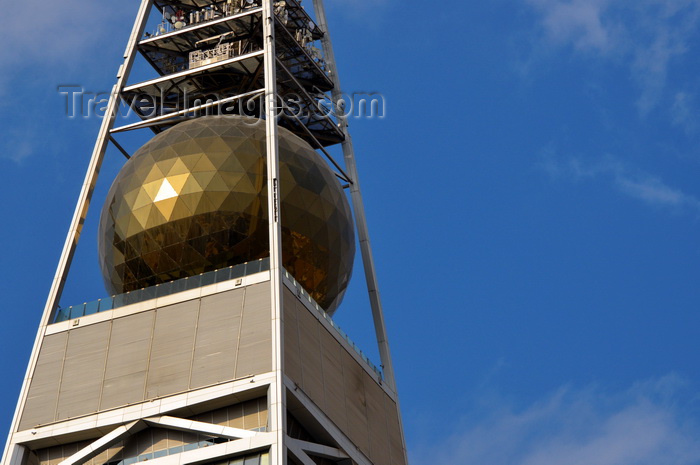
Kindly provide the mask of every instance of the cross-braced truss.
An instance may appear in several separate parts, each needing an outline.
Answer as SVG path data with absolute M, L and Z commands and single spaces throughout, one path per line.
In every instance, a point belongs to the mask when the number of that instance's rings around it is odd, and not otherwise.
M 213 18 L 154 35 L 149 35 L 138 42 L 137 50 L 158 74 L 157 78 L 125 87 L 121 93 L 121 99 L 141 118 L 141 122 L 112 129 L 113 133 L 148 127 L 157 133 L 189 117 L 205 114 L 241 114 L 260 117 L 264 110 L 261 96 L 265 93 L 262 8 L 254 2 L 233 10 L 225 8 L 227 2 L 220 2 L 223 6 L 217 9 Z M 277 82 L 277 112 L 283 115 L 279 123 L 318 148 L 341 143 L 345 137 L 327 104 L 330 98 L 325 94 L 333 89 L 333 83 L 327 73 L 322 56 L 310 44 L 323 36 L 321 30 L 296 0 L 288 0 L 283 10 L 276 8 L 276 60 L 280 71 Z M 160 10 L 176 14 L 179 10 L 187 18 L 208 2 L 163 2 L 155 2 Z
M 283 373 L 284 350 L 281 252 L 278 194 L 278 125 L 286 128 L 322 152 L 351 193 L 384 377 L 383 390 L 398 404 L 392 366 L 353 150 L 346 117 L 333 111 L 341 99 L 340 85 L 322 0 L 313 0 L 314 20 L 297 0 L 142 0 L 95 145 L 38 332 L 2 465 L 29 465 L 30 449 L 91 434 L 92 441 L 61 461 L 60 465 L 84 465 L 118 442 L 150 428 L 184 431 L 213 439 L 206 449 L 185 451 L 177 455 L 149 459 L 149 463 L 185 465 L 207 463 L 249 452 L 265 450 L 271 464 L 329 465 L 373 465 L 372 461 L 300 390 Z M 269 418 L 264 431 L 253 431 L 184 418 L 177 413 L 197 403 L 185 394 L 173 397 L 173 409 L 145 407 L 141 410 L 125 407 L 107 421 L 98 414 L 88 423 L 81 419 L 20 432 L 19 424 L 45 336 L 55 314 L 108 145 L 112 143 L 127 159 L 131 155 L 116 141 L 117 133 L 147 129 L 157 134 L 191 117 L 238 114 L 264 119 L 267 133 L 268 205 L 270 236 L 270 289 L 273 371 L 259 380 L 232 382 L 232 388 L 236 393 L 265 389 Z M 303 419 L 304 426 L 323 434 L 295 436 L 288 429 L 289 404 Z M 140 55 L 153 69 L 153 78 L 133 83 L 129 80 L 134 63 Z M 342 143 L 344 162 L 335 161 L 327 148 Z M 137 119 L 116 124 L 122 106 L 128 108 Z M 152 30 L 154 18 L 162 15 L 162 21 Z M 208 401 L 217 402 L 218 394 L 211 394 Z M 215 386 L 212 392 L 219 392 L 227 386 Z M 406 463 L 405 455 L 395 463 Z M 208 397 L 207 390 L 196 395 Z M 67 436 L 55 436 L 62 430 Z

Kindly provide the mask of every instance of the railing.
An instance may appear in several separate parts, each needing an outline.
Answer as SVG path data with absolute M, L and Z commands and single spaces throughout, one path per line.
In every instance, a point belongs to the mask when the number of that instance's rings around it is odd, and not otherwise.
M 53 323 L 61 322 L 97 313 L 111 310 L 125 306 L 201 287 L 226 281 L 269 270 L 269 258 L 262 259 L 241 264 L 157 285 L 91 302 L 65 308 L 59 308 Z
M 269 258 L 249 262 L 157 285 L 91 302 L 65 308 L 59 308 L 54 319 L 54 323 L 62 322 L 154 299 L 206 286 L 240 278 L 257 273 L 269 270 Z M 316 310 L 358 354 L 379 377 L 383 379 L 382 371 L 374 365 L 364 353 L 318 304 L 287 270 L 283 270 L 284 274 L 295 287 L 297 296 L 308 301 L 312 308 Z
M 204 50 L 196 50 L 189 53 L 189 68 L 192 69 L 209 64 L 226 60 L 235 56 L 233 43 L 223 43 L 212 49 Z M 238 54 L 241 55 L 241 45 L 239 41 Z
M 224 443 L 231 442 L 233 439 L 221 438 L 207 438 L 200 441 L 177 446 L 166 449 L 161 449 L 135 456 L 131 455 L 128 457 L 104 463 L 104 465 L 129 465 L 168 456 L 176 455 L 185 452 Z M 240 464 L 240 465 L 251 464 L 260 465 L 259 455 L 249 456 L 244 460 L 239 458 L 240 462 L 236 460 L 224 462 L 228 465 L 229 463 L 233 465 Z M 267 432 L 266 426 L 249 430 L 257 432 Z M 202 437 L 203 435 L 197 435 Z

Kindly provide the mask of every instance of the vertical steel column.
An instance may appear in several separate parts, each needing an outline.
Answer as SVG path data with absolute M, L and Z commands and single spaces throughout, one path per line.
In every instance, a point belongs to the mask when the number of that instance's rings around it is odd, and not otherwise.
M 380 295 L 367 224 L 360 186 L 352 139 L 348 129 L 347 118 L 342 114 L 338 114 L 337 117 L 345 137 L 342 147 L 347 171 L 352 181 L 350 188 L 361 253 L 377 339 L 386 384 L 396 392 L 396 383 Z M 331 76 L 334 86 L 332 93 L 334 106 L 342 99 L 342 94 L 340 81 L 327 22 L 323 0 L 313 0 L 317 21 L 324 34 L 322 42 L 326 63 L 330 68 Z
M 13 434 L 17 430 L 38 357 L 41 343 L 60 299 L 89 208 L 104 157 L 121 100 L 120 95 L 128 79 L 135 57 L 137 44 L 144 32 L 153 0 L 142 0 L 123 58 L 124 62 L 120 67 L 117 74 L 117 82 L 112 90 L 107 109 L 93 151 L 59 262 L 49 293 L 28 366 L 2 460 L 1 465 L 18 465 L 16 457 L 22 452 L 18 446 L 11 447 Z
M 284 343 L 283 338 L 282 283 L 281 209 L 280 204 L 278 127 L 276 55 L 274 0 L 263 0 L 263 17 L 265 88 L 265 108 L 266 120 L 268 213 L 269 225 L 272 343 L 272 365 L 276 381 L 271 385 L 269 393 L 270 421 L 271 431 L 276 434 L 276 441 L 270 452 L 272 465 L 287 465 L 287 452 L 285 444 L 286 428 L 286 406 L 283 364 Z
M 347 170 L 352 182 L 350 187 L 366 280 L 373 316 L 380 356 L 386 382 L 396 395 L 399 424 L 405 463 L 408 463 L 408 458 L 399 399 L 380 295 L 364 208 L 352 140 L 348 127 L 347 117 L 343 114 L 337 114 L 338 120 L 345 137 L 342 147 Z M 332 92 L 333 102 L 336 107 L 342 98 L 342 93 L 340 80 L 329 30 L 323 0 L 313 0 L 316 17 L 319 26 L 324 34 L 322 44 L 327 66 L 329 66 L 334 88 Z

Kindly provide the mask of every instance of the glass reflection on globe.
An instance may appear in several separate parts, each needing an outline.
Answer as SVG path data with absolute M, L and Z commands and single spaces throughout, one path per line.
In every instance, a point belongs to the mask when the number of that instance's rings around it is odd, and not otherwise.
M 182 123 L 156 136 L 146 144 L 126 163 L 111 187 L 101 215 L 98 242 L 101 269 L 108 292 L 118 294 L 269 256 L 268 229 L 265 126 L 263 122 L 246 117 L 202 117 Z M 355 248 L 351 211 L 342 187 L 323 159 L 306 142 L 281 127 L 279 143 L 283 265 L 322 307 L 331 313 L 337 308 L 351 277 Z

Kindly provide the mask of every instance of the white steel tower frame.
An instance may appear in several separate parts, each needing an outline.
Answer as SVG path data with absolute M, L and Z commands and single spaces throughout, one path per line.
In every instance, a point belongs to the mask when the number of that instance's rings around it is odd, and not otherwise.
M 189 421 L 168 415 L 169 409 L 156 410 L 146 415 L 125 415 L 117 427 L 103 426 L 111 432 L 63 461 L 61 465 L 80 465 L 114 443 L 149 426 L 157 425 L 161 427 L 212 434 L 237 441 L 211 447 L 197 456 L 198 462 L 243 451 L 268 448 L 271 464 L 286 464 L 289 452 L 303 465 L 316 465 L 310 456 L 322 457 L 340 463 L 373 464 L 300 392 L 294 402 L 303 405 L 330 434 L 339 449 L 291 438 L 287 433 L 287 393 L 297 391 L 284 374 L 284 302 L 285 276 L 282 264 L 281 225 L 280 216 L 278 115 L 287 108 L 278 91 L 279 74 L 284 74 L 305 96 L 309 97 L 293 73 L 280 59 L 277 53 L 276 0 L 257 0 L 260 8 L 237 14 L 261 14 L 263 33 L 263 50 L 249 51 L 245 56 L 228 59 L 225 63 L 235 63 L 247 57 L 261 57 L 264 86 L 215 102 L 207 102 L 178 112 L 145 118 L 140 122 L 115 128 L 120 105 L 126 101 L 125 93 L 137 88 L 140 84 L 128 86 L 128 82 L 140 44 L 156 39 L 143 39 L 155 0 L 142 0 L 109 101 L 92 154 L 59 262 L 49 293 L 23 384 L 1 465 L 26 465 L 26 450 L 21 444 L 27 438 L 19 434 L 22 409 L 26 402 L 39 357 L 42 342 L 50 330 L 89 208 L 106 151 L 110 142 L 128 156 L 114 138 L 115 134 L 129 130 L 153 127 L 175 121 L 192 113 L 218 105 L 260 96 L 264 104 L 267 150 L 267 174 L 270 262 L 270 310 L 273 374 L 246 383 L 234 382 L 230 387 L 231 393 L 257 388 L 267 388 L 269 427 L 267 432 L 254 433 L 233 428 L 215 428 L 211 424 Z M 350 192 L 383 373 L 383 388 L 398 406 L 396 384 L 363 203 L 352 141 L 348 129 L 347 118 L 336 114 L 337 123 L 325 116 L 316 126 L 335 135 L 342 144 L 345 169 L 335 162 L 323 146 L 332 144 L 322 142 L 320 134 L 302 124 L 298 127 L 308 136 L 308 140 L 329 159 L 339 178 L 347 182 Z M 332 101 L 338 104 L 342 94 L 324 7 L 323 0 L 313 0 L 317 25 L 322 33 L 321 41 L 332 85 Z M 204 67 L 180 72 L 183 77 L 208 70 Z M 79 426 L 68 424 L 62 432 L 80 431 Z M 33 431 L 34 436 L 50 435 L 48 431 Z M 168 75 L 148 82 L 165 81 Z

